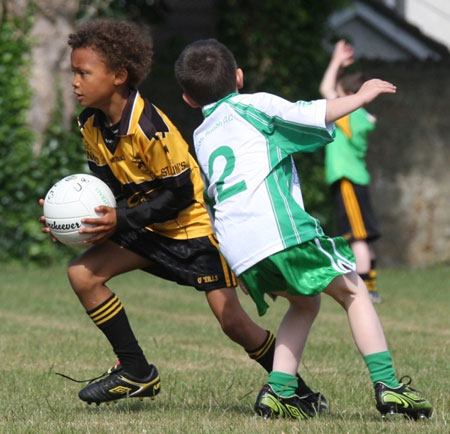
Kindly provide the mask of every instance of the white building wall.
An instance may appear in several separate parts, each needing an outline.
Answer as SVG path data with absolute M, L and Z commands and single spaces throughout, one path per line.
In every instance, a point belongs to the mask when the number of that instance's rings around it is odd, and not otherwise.
M 450 0 L 406 0 L 404 6 L 405 19 L 412 24 L 416 26 L 426 35 L 445 45 L 450 49 Z

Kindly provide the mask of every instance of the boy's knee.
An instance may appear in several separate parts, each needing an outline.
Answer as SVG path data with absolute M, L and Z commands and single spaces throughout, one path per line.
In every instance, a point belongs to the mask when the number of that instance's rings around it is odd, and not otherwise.
M 321 301 L 321 297 L 322 296 L 318 295 L 313 297 L 308 297 L 308 300 L 306 304 L 306 307 L 310 314 L 314 316 L 314 317 L 317 316 L 320 310 Z
M 69 265 L 67 271 L 67 275 L 71 285 L 75 293 L 79 294 L 84 292 L 88 292 L 92 290 L 98 282 L 98 278 L 86 267 L 80 263 L 74 262 Z
M 364 283 L 356 272 L 352 272 L 335 278 L 325 291 L 326 293 L 330 295 L 339 303 L 344 307 L 356 297 L 365 287 Z
M 312 318 L 316 318 L 320 310 L 320 298 L 319 300 L 314 302 L 309 305 L 308 306 L 308 310 L 309 314 Z
M 242 329 L 242 325 L 243 321 L 236 313 L 230 313 L 225 312 L 219 319 L 220 324 L 223 331 L 226 335 L 230 336 L 234 336 L 239 333 Z
M 318 314 L 320 310 L 320 295 L 311 297 L 307 296 L 298 296 L 287 298 L 290 302 L 290 310 L 295 309 L 296 314 L 306 319 L 307 317 L 312 322 L 314 321 Z

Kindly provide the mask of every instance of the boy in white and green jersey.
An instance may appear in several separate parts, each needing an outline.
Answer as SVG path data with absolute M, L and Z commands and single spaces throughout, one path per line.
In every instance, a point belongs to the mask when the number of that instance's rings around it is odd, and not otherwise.
M 205 173 L 207 197 L 213 201 L 215 231 L 220 239 L 221 250 L 235 273 L 239 275 L 266 257 L 285 249 L 324 235 L 318 221 L 305 212 L 297 173 L 291 154 L 300 151 L 312 151 L 332 140 L 333 127 L 324 125 L 326 104 L 324 100 L 311 103 L 299 103 L 294 105 L 276 96 L 264 93 L 245 95 L 235 93 L 229 95 L 215 104 L 204 107 L 205 120 L 194 134 L 197 156 Z M 239 224 L 227 225 L 228 220 L 239 221 Z
M 347 312 L 354 339 L 367 364 L 375 387 L 378 409 L 383 415 L 389 412 L 403 412 L 415 417 L 431 415 L 431 405 L 396 378 L 382 328 L 363 282 L 355 272 L 354 258 L 344 238 L 329 238 L 324 235 L 319 223 L 304 210 L 299 180 L 291 155 L 298 152 L 310 152 L 333 140 L 333 127 L 330 123 L 368 103 L 383 93 L 395 93 L 395 85 L 379 80 L 370 80 L 354 95 L 330 101 L 299 102 L 293 103 L 268 93 L 238 94 L 243 85 L 243 71 L 238 68 L 231 52 L 215 39 L 194 42 L 185 48 L 176 63 L 175 72 L 186 102 L 194 107 L 201 107 L 205 118 L 194 134 L 195 149 L 206 185 L 205 195 L 210 206 L 212 219 L 222 253 L 257 305 L 259 314 L 263 315 L 268 307 L 263 294 L 283 296 L 289 300 L 290 306 L 279 328 L 272 373 L 256 399 L 255 411 L 265 417 L 281 416 L 303 419 L 313 416 L 295 393 L 297 368 L 311 326 L 317 312 L 308 307 L 324 291 L 337 300 Z

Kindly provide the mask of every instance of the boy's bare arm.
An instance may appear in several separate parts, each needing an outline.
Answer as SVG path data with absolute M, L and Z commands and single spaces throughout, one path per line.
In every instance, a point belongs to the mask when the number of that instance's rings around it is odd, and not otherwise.
M 356 94 L 346 96 L 334 99 L 327 100 L 326 117 L 326 123 L 333 122 L 367 104 L 371 102 L 381 94 L 395 94 L 397 89 L 395 85 L 385 81 L 377 79 L 373 79 L 365 82 Z
M 354 63 L 353 55 L 354 53 L 353 47 L 345 42 L 344 40 L 339 40 L 336 44 L 329 64 L 323 76 L 319 89 L 322 96 L 328 99 L 333 99 L 337 97 L 336 84 L 337 77 L 341 69 Z

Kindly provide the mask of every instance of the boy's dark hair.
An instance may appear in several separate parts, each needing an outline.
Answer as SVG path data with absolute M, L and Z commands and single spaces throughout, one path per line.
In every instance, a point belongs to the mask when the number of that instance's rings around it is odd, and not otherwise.
M 117 71 L 121 69 L 127 70 L 128 74 L 127 84 L 132 88 L 136 88 L 143 80 L 149 72 L 152 61 L 153 53 L 152 41 L 148 29 L 140 27 L 127 21 L 108 19 L 99 19 L 90 21 L 81 26 L 76 32 L 69 35 L 68 44 L 73 49 L 90 47 L 97 53 L 106 66 L 111 71 Z
M 214 39 L 198 40 L 190 44 L 183 50 L 175 64 L 175 75 L 184 93 L 188 94 L 198 105 L 203 106 L 215 102 L 236 91 L 236 71 L 237 67 L 236 62 L 232 53 L 226 46 Z
M 338 76 L 337 83 L 341 85 L 343 90 L 347 94 L 353 94 L 357 92 L 365 81 L 369 78 L 362 72 L 354 72 L 352 73 L 344 73 Z

